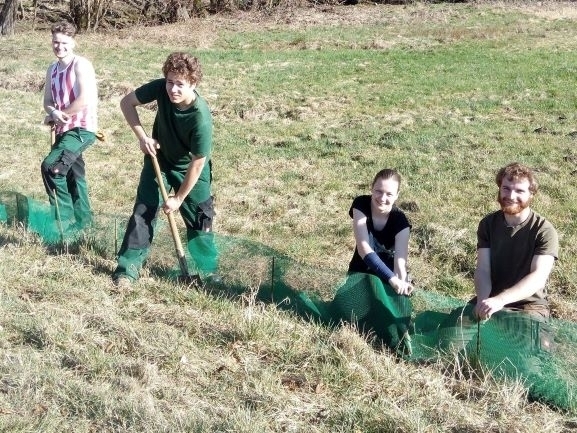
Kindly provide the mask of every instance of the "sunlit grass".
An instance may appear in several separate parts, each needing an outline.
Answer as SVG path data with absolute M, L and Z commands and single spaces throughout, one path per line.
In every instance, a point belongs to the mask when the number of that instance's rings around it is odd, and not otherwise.
M 466 300 L 471 294 L 478 220 L 495 207 L 494 172 L 515 159 L 537 168 L 541 187 L 534 208 L 555 223 L 561 237 L 561 258 L 551 278 L 551 296 L 558 318 L 576 319 L 577 217 L 574 78 L 577 61 L 575 17 L 568 14 L 567 4 L 510 3 L 365 5 L 299 11 L 285 17 L 214 17 L 158 28 L 142 28 L 79 36 L 78 52 L 93 59 L 100 84 L 99 122 L 109 141 L 95 145 L 85 153 L 91 197 L 103 233 L 70 251 L 51 251 L 20 227 L 0 226 L 0 341 L 0 429 L 13 432 L 304 431 L 308 432 L 559 431 L 572 426 L 570 417 L 527 400 L 523 386 L 443 372 L 441 366 L 412 366 L 375 349 L 350 326 L 331 330 L 301 320 L 255 300 L 269 264 L 242 257 L 236 271 L 251 290 L 235 299 L 190 290 L 157 277 L 151 269 L 167 269 L 175 264 L 169 232 L 162 219 L 145 275 L 129 293 L 116 293 L 109 284 L 115 255 L 114 230 L 122 231 L 132 206 L 143 154 L 117 107 L 122 94 L 159 75 L 162 63 L 170 51 L 182 49 L 198 54 L 205 71 L 199 90 L 214 111 L 214 192 L 217 198 L 216 231 L 270 248 L 270 254 L 303 262 L 307 288 L 325 298 L 345 270 L 354 248 L 348 209 L 354 196 L 368 192 L 372 176 L 383 167 L 397 167 L 404 177 L 399 205 L 405 205 L 412 224 L 410 270 L 419 290 L 432 290 Z M 48 34 L 29 31 L 1 41 L 0 108 L 0 189 L 45 198 L 38 167 L 49 146 L 47 129 L 42 126 L 41 85 L 51 56 Z M 141 118 L 150 129 L 155 112 L 142 109 Z

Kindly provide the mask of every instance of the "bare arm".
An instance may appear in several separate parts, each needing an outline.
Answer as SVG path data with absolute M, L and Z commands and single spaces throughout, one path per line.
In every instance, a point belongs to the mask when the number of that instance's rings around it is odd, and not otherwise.
M 479 248 L 477 251 L 477 260 L 476 269 L 474 275 L 474 280 L 475 290 L 478 302 L 487 299 L 490 295 L 492 289 L 491 276 L 490 253 L 490 248 Z
M 141 151 L 145 154 L 156 155 L 156 150 L 159 146 L 159 143 L 154 139 L 147 135 L 141 123 L 136 107 L 142 105 L 136 96 L 134 91 L 123 97 L 120 103 L 120 107 L 126 121 L 138 139 Z
M 545 286 L 554 265 L 555 258 L 550 255 L 534 255 L 531 264 L 530 273 L 513 286 L 505 290 L 496 296 L 483 299 L 479 299 L 475 308 L 477 315 L 480 319 L 490 318 L 492 314 L 502 309 L 507 305 L 527 298 L 532 295 Z M 477 288 L 477 276 L 475 276 L 475 283 Z
M 196 184 L 201 174 L 207 158 L 204 156 L 194 156 L 188 168 L 183 181 L 179 189 L 174 196 L 169 197 L 163 206 L 164 213 L 170 213 L 178 210 L 184 200 Z
M 51 90 L 51 75 L 50 73 L 52 69 L 52 64 L 47 70 L 45 80 L 44 93 L 43 102 L 44 110 L 49 116 L 55 108 Z
M 410 229 L 407 227 L 398 233 L 395 237 L 395 243 L 394 272 L 401 280 L 406 281 L 407 279 L 407 275 L 406 264 L 408 256 L 409 241 L 410 233 Z
M 74 101 L 63 110 L 67 115 L 72 115 L 81 111 L 91 103 L 95 103 L 97 99 L 97 87 L 95 71 L 91 62 L 83 57 L 77 57 L 77 61 L 75 65 L 76 78 L 79 90 L 79 93 Z
M 530 273 L 513 286 L 507 289 L 495 297 L 505 305 L 519 301 L 535 294 L 540 289 L 544 288 L 554 265 L 555 258 L 550 255 L 535 255 L 532 260 Z
M 490 248 L 479 248 L 477 251 L 477 262 L 474 277 L 474 283 L 477 300 L 474 311 L 477 317 L 484 319 L 486 315 L 482 310 L 485 310 L 484 301 L 489 298 L 492 289 L 490 257 Z
M 414 287 L 406 281 L 406 270 L 405 266 L 408 249 L 409 228 L 397 233 L 398 238 L 395 238 L 395 275 L 387 281 L 398 294 L 410 294 Z M 375 252 L 370 245 L 367 224 L 367 217 L 357 209 L 353 209 L 353 231 L 357 249 L 361 258 L 365 259 L 365 256 Z M 399 259 L 397 262 L 397 242 L 400 247 L 400 254 Z
M 362 259 L 371 252 L 374 252 L 370 245 L 369 240 L 369 235 L 367 225 L 367 217 L 361 212 L 357 209 L 353 209 L 353 232 L 357 249 Z

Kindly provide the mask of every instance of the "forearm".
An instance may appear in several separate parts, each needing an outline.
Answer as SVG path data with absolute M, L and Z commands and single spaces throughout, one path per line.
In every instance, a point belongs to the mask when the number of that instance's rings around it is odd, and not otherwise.
M 73 115 L 80 112 L 88 106 L 88 101 L 90 98 L 86 97 L 81 94 L 72 102 L 65 106 L 58 106 L 52 97 L 51 93 L 45 94 L 43 104 L 44 102 L 44 109 L 49 116 L 53 111 L 58 110 L 68 115 Z M 96 98 L 96 96 L 93 97 Z
M 394 269 L 395 273 L 402 281 L 406 281 L 407 277 L 407 272 L 406 267 L 407 259 L 409 252 L 409 244 L 410 228 L 408 227 L 398 232 L 395 236 L 395 242 L 394 265 Z
M 131 105 L 125 104 L 121 102 L 120 108 L 127 123 L 130 127 L 135 135 L 138 139 L 140 141 L 144 140 L 147 136 L 146 132 L 142 126 L 139 117 L 138 113 L 135 107 Z
M 48 100 L 44 100 L 44 104 L 43 104 L 45 112 L 49 115 L 51 115 L 53 111 L 55 111 L 57 108 L 51 98 Z
M 387 265 L 383 262 L 375 252 L 371 252 L 362 258 L 369 268 L 382 280 L 388 283 L 395 291 L 398 295 L 410 295 L 413 290 L 413 285 L 406 281 L 406 272 L 402 277 L 390 270 Z
M 513 286 L 507 289 L 494 297 L 505 305 L 517 302 L 530 297 L 545 286 L 547 280 L 543 280 L 542 276 L 535 272 L 532 272 Z
M 144 128 L 139 124 L 130 125 L 133 132 L 139 141 L 140 142 L 141 142 L 147 138 L 148 136 Z
M 395 276 L 394 272 L 388 268 L 375 252 L 371 252 L 363 257 L 363 260 L 369 268 L 379 276 L 382 280 L 388 281 Z
M 49 115 L 51 115 L 53 111 L 57 109 L 53 100 L 51 89 L 51 81 L 50 74 L 51 73 L 47 72 L 44 86 L 43 105 L 45 112 Z M 49 70 L 50 72 L 50 67 Z
M 400 279 L 404 281 L 407 279 L 406 260 L 403 258 L 395 258 L 394 271 L 394 272 Z
M 198 162 L 198 160 L 192 162 L 189 167 L 186 173 L 180 188 L 176 191 L 175 196 L 182 203 L 196 184 L 201 174 L 204 164 L 205 158 L 202 158 L 202 164 Z
M 45 111 L 48 115 L 53 115 L 51 114 L 55 111 L 60 109 L 59 108 L 54 101 L 52 97 L 51 93 L 50 93 L 45 94 L 43 102 L 43 107 Z
M 477 300 L 480 301 L 489 298 L 492 290 L 492 286 L 489 273 L 477 270 L 475 271 L 474 278 L 474 283 Z
M 56 108 L 60 111 L 61 111 L 69 115 L 73 115 L 80 112 L 87 107 L 88 104 L 83 100 L 79 99 L 76 99 L 75 101 L 65 107 L 54 107 Z

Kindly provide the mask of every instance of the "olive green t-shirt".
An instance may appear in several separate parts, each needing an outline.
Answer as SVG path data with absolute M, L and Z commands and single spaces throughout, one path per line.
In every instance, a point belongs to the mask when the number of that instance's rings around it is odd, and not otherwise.
M 500 210 L 485 216 L 479 224 L 477 234 L 477 248 L 490 248 L 490 258 L 492 291 L 490 296 L 495 296 L 518 282 L 530 273 L 531 263 L 535 255 L 551 255 L 557 260 L 559 247 L 557 233 L 552 224 L 536 213 L 532 211 L 526 221 L 516 227 L 508 227 L 506 223 L 504 213 Z M 529 298 L 506 306 L 514 307 L 529 303 L 547 304 L 546 295 L 546 289 L 542 288 Z
M 203 182 L 210 182 L 210 160 L 212 148 L 212 115 L 206 102 L 197 92 L 194 104 L 188 109 L 181 111 L 169 99 L 165 86 L 166 80 L 162 78 L 150 82 L 136 89 L 135 94 L 140 103 L 145 104 L 155 101 L 157 102 L 157 111 L 151 135 L 160 143 L 159 160 L 168 164 L 167 169 L 186 171 L 192 159 L 192 155 L 199 157 L 206 157 L 206 162 L 199 180 Z

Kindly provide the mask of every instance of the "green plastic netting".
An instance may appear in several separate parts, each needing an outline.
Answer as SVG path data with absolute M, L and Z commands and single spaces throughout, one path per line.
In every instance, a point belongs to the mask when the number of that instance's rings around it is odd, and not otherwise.
M 471 317 L 471 305 L 442 294 L 419 290 L 410 298 L 398 295 L 376 277 L 365 274 L 346 275 L 343 270 L 323 269 L 301 263 L 261 244 L 232 237 L 216 235 L 222 281 L 215 289 L 232 296 L 251 293 L 260 301 L 273 303 L 302 317 L 331 327 L 353 322 L 359 329 L 385 345 L 405 360 L 416 363 L 445 362 L 453 364 L 457 358 L 462 364 L 498 378 L 520 380 L 526 384 L 530 398 L 570 412 L 577 413 L 577 325 L 570 322 L 554 319 L 546 324 L 522 313 L 501 311 L 481 324 Z M 109 257 L 115 256 L 129 216 L 95 215 L 93 226 L 82 231 L 71 229 L 63 232 L 63 225 L 53 220 L 48 204 L 14 193 L 0 193 L 0 222 L 19 226 L 38 236 L 41 241 L 49 245 L 63 245 L 76 242 L 89 242 L 94 249 Z M 162 278 L 172 278 L 180 274 L 171 237 L 163 219 L 159 217 L 152 255 L 147 265 L 148 272 Z M 190 270 L 195 269 L 189 259 Z

